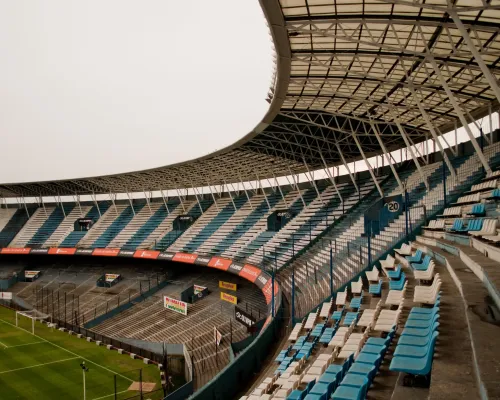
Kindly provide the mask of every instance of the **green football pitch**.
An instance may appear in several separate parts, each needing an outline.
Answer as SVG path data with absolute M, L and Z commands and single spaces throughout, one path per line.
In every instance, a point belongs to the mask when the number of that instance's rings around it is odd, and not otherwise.
M 85 373 L 86 400 L 106 399 L 110 400 L 139 399 L 139 392 L 128 390 L 134 382 L 139 382 L 142 370 L 142 381 L 155 383 L 155 391 L 151 393 L 144 393 L 144 399 L 161 399 L 160 373 L 156 365 L 146 365 L 140 360 L 135 360 L 126 355 L 122 355 L 115 351 L 110 351 L 95 344 L 49 327 L 39 322 L 35 322 L 35 335 L 32 334 L 32 321 L 25 317 L 19 317 L 19 326 L 15 325 L 15 312 L 0 306 L 0 400 L 29 399 L 46 400 L 61 399 L 83 399 L 83 372 L 80 364 L 84 362 L 89 371 Z

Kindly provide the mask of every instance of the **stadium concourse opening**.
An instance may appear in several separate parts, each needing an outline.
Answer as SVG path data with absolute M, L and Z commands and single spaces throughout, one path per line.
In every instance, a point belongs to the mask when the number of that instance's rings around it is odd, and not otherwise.
M 500 189 L 500 4 L 496 1 L 433 1 L 375 0 L 324 2 L 317 0 L 260 0 L 276 53 L 275 71 L 267 97 L 269 111 L 250 133 L 231 146 L 197 159 L 144 171 L 76 179 L 0 184 L 0 302 L 10 308 L 0 308 L 0 353 L 16 355 L 0 359 L 0 390 L 13 398 L 53 398 L 55 389 L 81 398 L 84 379 L 94 379 L 90 397 L 96 400 L 115 395 L 149 398 L 140 382 L 158 383 L 165 399 L 404 399 L 500 399 L 500 350 L 493 339 L 499 335 Z M 124 374 L 131 369 L 143 371 L 141 379 Z M 114 379 L 115 391 L 107 390 L 107 382 Z

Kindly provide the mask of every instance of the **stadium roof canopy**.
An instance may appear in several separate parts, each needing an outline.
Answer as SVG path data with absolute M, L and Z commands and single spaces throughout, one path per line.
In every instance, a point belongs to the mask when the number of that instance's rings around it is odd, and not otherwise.
M 0 185 L 0 195 L 4 197 L 25 196 L 43 196 L 135 192 L 209 186 L 281 176 L 347 163 L 421 142 L 463 125 L 499 109 L 500 91 L 497 79 L 500 75 L 500 0 L 428 0 L 261 0 L 261 5 L 268 23 L 276 52 L 276 74 L 269 95 L 270 108 L 262 120 L 251 133 L 233 145 L 204 157 L 177 164 L 144 171 L 97 177 L 46 182 Z

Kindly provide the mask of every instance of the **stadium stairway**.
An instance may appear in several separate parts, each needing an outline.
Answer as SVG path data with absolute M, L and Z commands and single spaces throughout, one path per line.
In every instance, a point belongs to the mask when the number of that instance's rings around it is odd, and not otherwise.
M 159 219 L 165 215 L 166 210 L 163 204 L 157 203 L 150 203 L 143 206 L 141 210 L 134 215 L 133 217 L 113 239 L 107 246 L 111 248 L 122 248 L 138 230 L 144 226 L 148 227 L 150 225 L 146 225 L 152 217 L 156 217 L 152 222 L 157 225 L 162 221 Z M 157 214 L 158 211 L 164 211 Z
M 86 235 L 90 231 L 77 231 L 73 230 L 69 227 L 66 236 L 62 236 L 59 240 L 57 244 L 60 247 L 67 247 L 71 248 L 76 247 L 79 243 Z M 85 218 L 89 218 L 95 221 L 99 220 L 100 216 L 99 211 L 104 216 L 111 204 L 107 202 L 99 202 L 99 209 L 95 205 L 88 208 L 90 208 L 84 216 Z M 88 206 L 83 206 L 82 208 Z
M 193 217 L 195 221 L 187 230 L 183 231 L 178 231 L 173 229 L 173 226 L 168 227 L 168 229 L 161 234 L 160 239 L 155 241 L 157 242 L 153 244 L 153 247 L 157 249 L 162 250 L 166 249 L 176 242 L 183 234 L 190 231 L 197 223 L 200 218 L 209 210 L 213 203 L 213 199 L 204 199 L 191 202 L 191 207 L 187 208 L 189 204 L 184 204 L 183 207 L 188 210 L 186 215 Z
M 68 213 L 64 219 L 45 242 L 43 247 L 57 247 L 62 240 L 71 233 L 74 229 L 74 225 L 77 219 L 81 218 L 85 215 L 91 210 L 92 206 L 84 206 L 76 206 Z
M 40 227 L 30 239 L 27 243 L 27 246 L 32 247 L 39 247 L 43 246 L 50 237 L 57 229 L 65 219 L 65 213 L 71 213 L 75 207 L 75 203 L 64 203 L 64 209 L 60 206 L 56 206 Z
M 169 208 L 167 216 L 161 221 L 159 225 L 155 228 L 147 235 L 137 247 L 141 249 L 148 248 L 153 248 L 159 239 L 173 230 L 173 221 L 179 216 L 185 214 L 185 209 L 189 210 L 197 204 L 196 201 L 185 201 L 181 204 L 180 202 L 173 200 L 169 200 L 167 204 Z
M 222 253 L 223 256 L 233 258 L 255 240 L 264 242 L 270 239 L 275 232 L 267 232 L 267 219 L 275 210 L 288 210 L 288 205 L 292 204 L 299 199 L 299 191 L 292 191 L 287 193 L 283 190 L 283 195 L 284 199 L 280 197 L 274 207 L 269 210 L 267 207 L 267 203 L 263 204 L 263 209 L 260 209 L 263 203 L 249 215 L 248 219 L 249 225 L 247 225 L 247 221 L 241 223 L 241 226 L 235 227 L 233 232 L 229 234 L 220 242 L 216 246 L 217 251 Z M 269 198 L 270 206 L 274 203 Z M 270 234 L 266 237 L 259 237 L 266 234 Z M 262 215 L 257 219 L 255 216 Z
M 26 223 L 22 228 L 17 234 L 9 246 L 12 247 L 25 247 L 31 239 L 39 230 L 45 223 L 50 216 L 56 209 L 56 207 L 52 207 L 40 207 L 34 212 Z M 60 221 L 58 215 L 58 220 Z
M 307 244 L 320 234 L 332 223 L 344 213 L 349 211 L 358 201 L 373 190 L 374 184 L 370 179 L 359 183 L 359 193 L 354 193 L 354 185 L 342 185 L 339 189 L 341 195 L 345 200 L 343 206 L 333 186 L 329 186 L 322 191 L 322 195 L 310 203 L 306 208 L 275 235 L 269 242 L 265 244 L 266 249 L 257 250 L 254 254 L 248 257 L 248 261 L 257 264 L 262 263 L 264 254 L 271 260 L 276 259 L 278 268 L 282 267 L 295 253 L 299 251 Z
M 262 232 L 248 243 L 248 245 L 239 251 L 236 256 L 238 258 L 245 258 L 256 254 L 254 261 L 250 260 L 248 261 L 258 264 L 262 259 L 263 246 L 271 245 L 275 237 L 279 235 L 279 232 L 269 231 Z M 294 201 L 288 209 L 294 217 L 280 232 L 284 230 L 289 225 L 306 209 L 308 205 L 312 203 L 317 198 L 317 193 L 314 187 L 306 189 L 301 189 Z M 260 249 L 260 261 L 258 254 Z M 321 187 L 321 191 L 326 188 Z
M 145 205 L 145 201 L 131 205 L 117 205 L 117 209 L 122 210 L 116 218 L 112 221 L 95 241 L 91 244 L 90 248 L 103 248 L 107 247 L 112 241 L 138 213 L 142 210 Z
M 131 250 L 141 247 L 142 243 L 165 221 L 168 219 L 171 223 L 179 213 L 172 215 L 176 210 L 180 203 L 176 202 L 170 202 L 167 209 L 164 204 L 157 205 L 152 203 L 151 206 L 151 212 L 153 213 L 146 222 L 139 226 L 136 226 L 126 242 L 121 248 Z M 129 229 L 128 225 L 126 229 Z
M 3 220 L 5 224 L 3 228 L 0 232 L 0 247 L 7 247 L 12 241 L 29 220 L 29 218 L 25 209 L 17 209 L 12 216 L 12 210 L 5 210 L 6 214 Z M 37 211 L 37 207 L 28 207 L 28 212 L 32 215 Z M 2 214 L 4 210 L 2 208 Z
M 262 195 L 255 195 L 241 207 L 208 238 L 204 243 L 200 245 L 197 251 L 202 254 L 209 254 L 211 255 L 220 254 L 235 242 L 257 223 L 263 216 L 271 213 L 276 205 L 280 203 L 281 197 L 279 193 L 275 193 L 266 196 Z

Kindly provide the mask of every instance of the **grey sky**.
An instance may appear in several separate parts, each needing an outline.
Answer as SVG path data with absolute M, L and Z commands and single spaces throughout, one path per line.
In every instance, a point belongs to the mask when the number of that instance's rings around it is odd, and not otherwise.
M 260 120 L 269 106 L 265 101 L 272 70 L 271 43 L 258 0 L 239 1 L 229 0 L 207 1 L 139 0 L 0 0 L 0 129 L 1 135 L 0 182 L 13 182 L 68 178 L 123 172 L 160 166 L 200 156 L 229 145 L 249 132 Z

